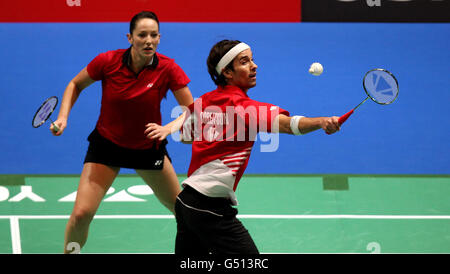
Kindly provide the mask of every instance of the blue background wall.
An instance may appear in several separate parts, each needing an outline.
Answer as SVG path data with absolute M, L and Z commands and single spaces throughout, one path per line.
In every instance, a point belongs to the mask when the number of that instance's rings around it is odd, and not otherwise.
M 339 133 L 329 136 L 319 131 L 303 136 L 281 135 L 277 152 L 260 152 L 261 142 L 257 141 L 246 173 L 343 173 L 366 174 L 450 174 L 450 110 L 448 106 L 450 99 L 450 24 L 316 23 L 260 23 L 256 24 L 204 23 L 161 23 L 162 40 L 158 52 L 175 59 L 192 80 L 189 86 L 195 98 L 215 88 L 206 71 L 206 58 L 212 45 L 222 39 L 238 39 L 251 44 L 258 69 L 258 85 L 248 93 L 254 99 L 279 105 L 293 114 L 312 116 L 342 115 L 365 98 L 362 86 L 362 77 L 367 70 L 379 67 L 388 69 L 395 74 L 399 82 L 400 96 L 393 105 L 380 106 L 368 101 L 350 118 Z M 0 174 L 76 174 L 81 172 L 83 159 L 88 145 L 86 138 L 95 125 L 99 114 L 101 93 L 100 83 L 96 83 L 84 91 L 72 111 L 67 128 L 62 137 L 52 137 L 47 124 L 37 129 L 31 128 L 31 120 L 37 108 L 45 98 L 55 94 L 61 98 L 67 83 L 100 52 L 129 46 L 126 37 L 128 23 L 115 23 L 13 24 L 1 24 L 0 65 Z M 190 158 L 190 146 L 175 142 L 169 137 L 169 149 L 176 171 L 181 174 L 186 173 Z M 162 102 L 164 124 L 171 120 L 170 113 L 176 102 L 172 94 Z M 325 71 L 319 78 L 307 73 L 310 64 L 317 61 L 323 64 Z

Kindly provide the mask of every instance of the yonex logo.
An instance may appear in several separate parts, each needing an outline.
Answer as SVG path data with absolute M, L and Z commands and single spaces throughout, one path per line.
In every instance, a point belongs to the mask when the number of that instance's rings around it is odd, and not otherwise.
M 378 75 L 378 77 L 373 79 L 376 92 L 381 93 L 385 95 L 393 95 L 393 91 L 392 88 L 386 81 L 382 76 Z
M 81 0 L 66 0 L 66 2 L 67 6 L 71 7 L 76 6 L 80 7 L 81 5 Z
M 104 202 L 143 202 L 148 201 L 139 197 L 152 195 L 154 194 L 150 187 L 146 185 L 135 185 L 117 192 L 112 186 L 110 188 L 105 196 Z M 40 193 L 38 194 L 32 190 L 32 186 L 21 186 L 20 192 L 15 195 L 12 195 L 7 187 L 0 186 L 0 202 L 20 202 L 24 201 L 41 202 L 50 202 L 49 199 L 45 199 Z M 59 202 L 74 202 L 76 198 L 77 191 L 75 191 L 57 200 Z M 157 160 L 161 162 L 162 164 L 162 160 Z
M 154 83 L 150 83 L 146 86 L 149 88 L 153 87 Z
M 158 160 L 155 162 L 155 166 L 159 166 L 164 162 L 162 160 Z
M 10 202 L 19 202 L 25 199 L 27 199 L 31 200 L 35 202 L 45 202 L 45 199 L 36 194 L 32 192 L 32 186 L 21 186 L 21 188 L 20 193 L 19 193 L 13 197 L 9 198 L 10 194 L 9 189 L 3 186 L 0 186 L 0 202 L 8 200 Z
M 387 77 L 386 74 L 378 71 L 372 71 L 371 75 L 367 75 L 367 79 L 365 79 L 365 86 L 370 93 L 375 96 L 381 95 L 393 96 L 395 92 L 395 83 L 391 83 L 390 79 L 384 78 Z

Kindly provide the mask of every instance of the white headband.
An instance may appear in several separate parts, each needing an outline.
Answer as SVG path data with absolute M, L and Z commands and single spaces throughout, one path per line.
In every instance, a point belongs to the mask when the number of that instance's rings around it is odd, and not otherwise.
M 219 75 L 220 75 L 223 69 L 240 53 L 245 50 L 250 48 L 251 47 L 244 43 L 239 43 L 228 51 L 221 59 L 218 63 L 216 67 L 216 70 Z

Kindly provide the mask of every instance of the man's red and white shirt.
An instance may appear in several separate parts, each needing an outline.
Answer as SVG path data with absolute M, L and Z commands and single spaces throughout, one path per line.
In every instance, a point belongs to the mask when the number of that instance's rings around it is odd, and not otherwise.
M 219 87 L 215 90 L 207 93 L 196 100 L 190 107 L 181 130 L 183 140 L 192 141 L 192 156 L 187 179 L 181 184 L 190 186 L 206 196 L 230 198 L 233 204 L 237 204 L 235 193 L 238 184 L 245 170 L 258 132 L 278 132 L 277 115 L 282 114 L 289 116 L 289 112 L 271 104 L 260 102 L 250 99 L 246 93 L 236 86 Z

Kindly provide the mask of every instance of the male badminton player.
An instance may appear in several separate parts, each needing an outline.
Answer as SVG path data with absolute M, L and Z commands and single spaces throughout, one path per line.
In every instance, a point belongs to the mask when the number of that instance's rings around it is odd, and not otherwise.
M 238 211 L 232 206 L 237 204 L 235 191 L 247 165 L 254 142 L 254 135 L 256 131 L 276 132 L 299 135 L 322 129 L 331 135 L 340 129 L 337 116 L 312 118 L 301 116 L 289 116 L 289 112 L 271 104 L 259 102 L 249 98 L 247 91 L 256 85 L 257 66 L 254 62 L 252 52 L 248 45 L 239 41 L 223 40 L 212 47 L 207 61 L 208 71 L 217 88 L 203 95 L 189 106 L 182 128 L 182 137 L 184 141 L 192 141 L 192 156 L 187 179 L 182 182 L 183 190 L 178 196 L 175 206 L 177 229 L 175 254 L 232 254 L 255 254 L 259 252 L 253 240 L 244 226 L 236 217 Z M 172 131 L 151 123 L 146 130 L 149 138 L 165 138 L 163 132 Z M 179 122 L 167 126 L 182 127 Z

